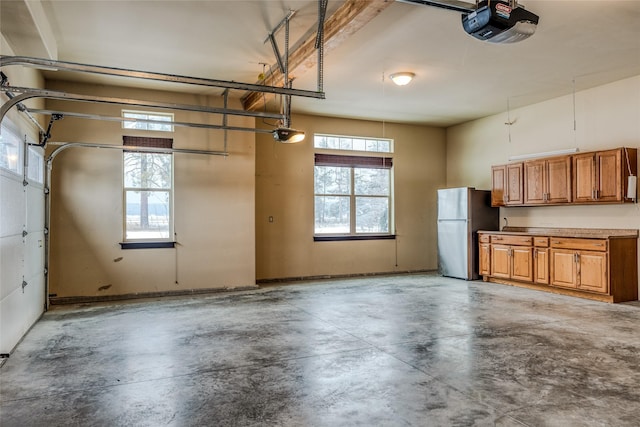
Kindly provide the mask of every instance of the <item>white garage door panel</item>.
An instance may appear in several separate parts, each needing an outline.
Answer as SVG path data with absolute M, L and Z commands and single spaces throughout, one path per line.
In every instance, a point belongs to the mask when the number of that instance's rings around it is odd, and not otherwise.
M 44 293 L 41 286 L 33 286 L 29 285 L 24 288 L 24 294 L 22 288 L 17 289 L 0 301 L 0 353 L 7 354 L 12 350 L 22 337 L 37 320 L 43 312 L 44 302 Z
M 36 231 L 40 231 L 44 229 L 44 191 L 42 186 L 30 184 L 31 185 L 26 186 L 27 207 L 26 230 L 30 233 Z
M 33 277 L 38 275 L 43 276 L 44 272 L 43 266 L 44 266 L 44 231 L 34 231 L 36 232 L 31 232 L 24 238 L 25 254 L 27 255 L 24 259 L 24 274 L 26 282 L 30 282 L 27 278 L 32 279 Z
M 21 234 L 23 230 L 25 219 L 25 211 L 26 207 L 24 191 L 21 179 L 11 176 L 7 176 L 4 172 L 0 172 L 0 193 L 1 197 L 0 210 L 0 238 L 7 236 L 11 236 Z
M 21 286 L 23 280 L 24 262 L 24 250 L 23 237 L 21 235 L 16 236 L 0 238 L 0 299 L 3 299 L 10 293 Z

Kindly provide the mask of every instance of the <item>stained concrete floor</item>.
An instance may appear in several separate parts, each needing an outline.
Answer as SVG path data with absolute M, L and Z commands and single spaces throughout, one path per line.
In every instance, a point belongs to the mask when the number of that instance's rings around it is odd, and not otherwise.
M 455 280 L 427 274 L 301 283 L 266 287 L 256 291 L 118 303 L 56 307 L 39 321 L 0 369 L 0 424 L 4 426 L 381 426 L 639 426 L 640 418 L 640 304 L 611 305 L 501 285 Z

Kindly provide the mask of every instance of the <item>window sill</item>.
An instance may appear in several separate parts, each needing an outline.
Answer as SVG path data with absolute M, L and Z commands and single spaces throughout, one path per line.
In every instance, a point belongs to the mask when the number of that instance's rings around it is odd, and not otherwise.
M 396 236 L 394 235 L 351 235 L 347 236 L 314 236 L 314 242 L 333 241 L 345 241 L 368 240 L 395 240 Z
M 167 248 L 174 248 L 176 242 L 172 241 L 160 241 L 156 242 L 121 242 L 120 245 L 122 250 L 129 249 L 144 249 Z

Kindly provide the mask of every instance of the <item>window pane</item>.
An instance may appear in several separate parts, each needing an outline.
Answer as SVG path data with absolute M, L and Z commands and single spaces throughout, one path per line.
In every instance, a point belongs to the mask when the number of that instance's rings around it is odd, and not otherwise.
M 378 141 L 376 140 L 366 140 L 366 151 L 375 152 L 379 151 L 378 150 Z
M 354 168 L 355 194 L 358 195 L 375 195 L 386 196 L 390 195 L 390 169 Z
M 126 191 L 126 239 L 170 239 L 170 228 L 169 224 L 170 212 L 170 193 L 167 191 Z
M 315 196 L 315 234 L 346 234 L 350 233 L 350 196 Z
M 350 168 L 346 167 L 315 166 L 315 194 L 350 194 Z
M 352 150 L 353 143 L 353 139 L 351 138 L 340 138 L 340 149 L 345 150 Z
M 130 129 L 147 130 L 173 132 L 173 125 L 171 124 L 153 123 L 141 121 L 123 121 L 123 128 Z M 165 121 L 169 122 L 173 121 L 174 114 L 159 114 L 161 113 L 152 114 L 144 112 L 129 111 L 123 110 L 123 118 L 131 118 L 145 120 Z
M 366 147 L 365 140 L 361 139 L 355 139 L 353 142 L 353 150 L 360 151 L 366 151 Z
M 126 188 L 171 188 L 171 154 L 150 153 L 124 152 L 124 180 Z
M 171 126 L 170 124 L 154 123 L 148 123 L 148 129 L 150 130 L 165 131 L 169 132 L 172 131 Z M 162 121 L 171 121 L 171 117 L 167 116 L 149 115 L 149 119 L 153 120 Z
M 27 176 L 29 180 L 39 183 L 44 183 L 44 161 L 43 154 L 34 147 L 29 147 L 28 154 L 28 163 Z
M 317 134 L 314 138 L 314 147 L 319 148 L 328 148 L 327 139 L 327 137 L 323 136 L 317 136 Z
M 0 167 L 18 174 L 22 174 L 22 159 L 21 155 L 22 143 L 20 136 L 10 130 L 7 127 L 3 126 L 0 132 Z
M 385 197 L 356 197 L 356 233 L 389 233 L 389 200 Z
M 332 149 L 339 149 L 339 138 L 333 137 L 327 137 L 327 148 Z

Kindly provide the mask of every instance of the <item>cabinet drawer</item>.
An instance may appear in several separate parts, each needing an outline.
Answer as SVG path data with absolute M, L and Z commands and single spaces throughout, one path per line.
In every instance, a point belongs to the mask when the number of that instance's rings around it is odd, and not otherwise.
M 590 239 L 568 238 L 551 238 L 551 247 L 555 248 L 570 249 L 580 250 L 599 251 L 607 251 L 608 245 L 608 241 L 605 239 Z
M 479 234 L 479 242 L 482 243 L 490 243 L 490 238 L 491 236 L 487 234 Z
M 547 237 L 533 237 L 533 242 L 534 246 L 539 247 L 548 247 L 549 245 L 549 238 Z
M 510 235 L 491 235 L 491 243 L 495 243 L 507 245 L 513 245 L 532 246 L 532 236 Z

